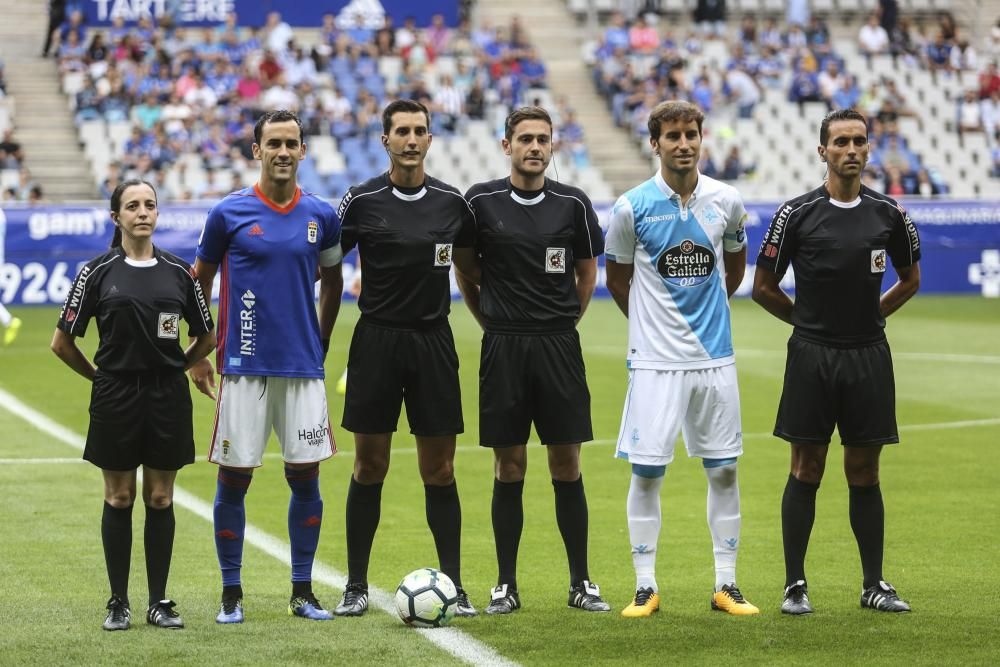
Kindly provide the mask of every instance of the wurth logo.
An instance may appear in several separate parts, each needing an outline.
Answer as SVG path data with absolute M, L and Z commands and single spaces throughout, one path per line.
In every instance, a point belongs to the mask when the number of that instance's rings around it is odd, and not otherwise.
M 968 268 L 968 279 L 971 284 L 981 286 L 982 296 L 989 298 L 1000 298 L 1000 249 L 987 249 L 982 251 L 980 263 L 970 264 Z

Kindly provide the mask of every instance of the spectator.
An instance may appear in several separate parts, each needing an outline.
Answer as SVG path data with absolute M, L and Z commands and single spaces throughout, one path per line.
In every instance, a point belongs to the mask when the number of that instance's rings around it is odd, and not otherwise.
M 698 168 L 699 173 L 711 178 L 719 178 L 719 171 L 711 155 L 711 151 L 707 145 L 702 144 Z
M 262 36 L 269 51 L 273 54 L 279 54 L 284 53 L 288 46 L 288 42 L 294 38 L 294 34 L 290 25 L 283 21 L 280 12 L 272 11 L 267 15 L 266 22 L 262 32 Z
M 3 138 L 0 142 L 0 169 L 19 169 L 22 165 L 24 157 L 23 149 L 20 143 L 14 140 L 13 135 L 13 129 L 8 127 L 3 133 Z
M 723 38 L 725 34 L 726 6 L 725 0 L 696 0 L 696 6 L 693 14 L 693 18 L 703 36 L 709 39 Z
M 426 42 L 435 53 L 440 54 L 448 54 L 450 51 L 451 31 L 445 23 L 444 16 L 439 13 L 432 15 L 431 24 L 424 32 Z
M 17 186 L 18 190 L 18 200 L 23 201 L 28 201 L 32 188 L 39 184 L 33 179 L 30 171 L 27 167 L 22 165 L 19 170 L 18 177 L 18 182 Z
M 466 112 L 470 119 L 479 120 L 485 119 L 486 111 L 486 101 L 482 85 L 476 80 L 470 89 L 465 101 L 465 106 Z
M 951 69 L 957 72 L 976 71 L 979 66 L 977 53 L 967 39 L 958 39 L 950 51 L 949 57 Z
M 826 61 L 826 68 L 818 75 L 817 80 L 820 96 L 827 104 L 830 109 L 834 108 L 834 95 L 843 87 L 844 76 L 840 71 L 838 63 L 832 59 Z
M 893 197 L 897 198 L 906 194 L 906 189 L 903 182 L 903 173 L 897 166 L 890 166 L 886 168 L 886 185 L 884 193 Z
M 878 15 L 874 13 L 868 17 L 867 23 L 860 28 L 858 35 L 858 41 L 859 51 L 870 63 L 873 56 L 885 54 L 889 52 L 889 47 L 890 43 L 889 36 L 885 29 L 881 26 Z
M 697 78 L 691 92 L 690 96 L 692 102 L 698 106 L 707 117 L 714 108 L 715 93 L 708 75 L 704 73 Z
M 393 19 L 391 15 L 387 13 L 383 20 L 383 26 L 376 31 L 374 37 L 374 42 L 376 51 L 379 57 L 393 56 L 396 51 L 396 43 L 395 38 L 396 32 L 393 26 Z
M 300 105 L 300 101 L 298 95 L 288 86 L 283 74 L 278 76 L 273 85 L 266 89 L 260 99 L 260 104 L 262 108 L 270 110 L 285 109 L 290 111 L 297 112 Z
M 360 45 L 366 45 L 373 42 L 374 34 L 372 30 L 367 27 L 364 15 L 359 13 L 354 16 L 354 25 L 347 29 L 345 33 L 353 43 Z
M 208 109 L 216 108 L 218 102 L 217 97 L 213 89 L 206 84 L 200 73 L 193 74 L 193 84 L 190 88 L 183 96 L 184 102 L 191 107 L 195 113 Z
M 923 197 L 929 197 L 940 194 L 940 190 L 931 180 L 927 170 L 923 168 L 917 171 L 916 184 L 916 191 L 912 194 L 917 194 Z
M 400 51 L 411 46 L 416 42 L 416 38 L 419 31 L 416 26 L 416 19 L 412 16 L 407 16 L 404 20 L 404 24 L 395 33 L 395 47 Z M 489 24 L 484 22 L 482 29 L 488 32 L 492 32 L 489 28 Z M 484 40 L 488 39 L 484 35 L 480 34 L 480 38 Z M 479 46 L 485 49 L 485 42 Z M 489 39 L 492 40 L 492 34 Z
M 754 108 L 761 98 L 761 94 L 759 86 L 747 70 L 745 66 L 741 65 L 730 70 L 726 76 L 726 86 L 728 87 L 730 100 L 736 104 L 738 116 L 744 119 L 752 118 Z
M 744 166 L 740 153 L 739 146 L 733 144 L 725 160 L 720 178 L 725 181 L 738 180 L 746 174 L 752 171 L 752 167 Z
M 1000 88 L 993 91 L 990 97 L 980 102 L 983 129 L 989 144 L 994 146 L 1000 139 L 1000 109 Z
M 464 101 L 460 92 L 454 85 L 452 77 L 448 75 L 443 75 L 433 98 L 433 103 L 431 107 L 436 113 L 434 120 L 440 123 L 444 130 L 450 133 L 456 131 L 459 118 L 463 115 L 464 107 Z
M 963 134 L 969 132 L 983 132 L 982 111 L 980 101 L 977 92 L 973 90 L 967 90 L 958 106 L 958 126 L 959 134 Z
M 530 48 L 525 58 L 520 64 L 520 75 L 526 87 L 539 88 L 546 88 L 546 69 L 543 63 L 537 56 L 535 49 Z
M 85 75 L 83 86 L 77 93 L 75 97 L 76 101 L 75 123 L 79 124 L 86 121 L 99 119 L 101 114 L 100 110 L 101 96 L 94 81 L 89 75 Z
M 48 0 L 48 25 L 45 36 L 45 41 L 41 55 L 44 58 L 48 57 L 51 48 L 57 31 L 66 19 L 66 10 L 67 0 Z M 59 44 L 56 44 L 57 49 Z
M 992 61 L 987 64 L 985 69 L 979 74 L 978 81 L 979 88 L 978 92 L 980 99 L 986 99 L 992 96 L 993 92 L 1000 91 L 1000 75 L 996 61 Z
M 845 109 L 852 108 L 860 110 L 860 104 L 861 93 L 853 76 L 849 74 L 845 74 L 842 78 L 840 86 L 832 97 L 831 101 L 833 109 Z
M 608 27 L 604 30 L 604 41 L 608 48 L 613 51 L 620 48 L 624 53 L 628 50 L 630 43 L 630 38 L 624 16 L 620 11 L 616 11 L 611 14 Z
M 629 31 L 629 45 L 632 51 L 644 55 L 651 55 L 656 53 L 660 45 L 660 39 L 657 29 L 653 23 L 655 19 L 655 14 L 650 15 L 648 14 L 639 18 Z
M 992 161 L 991 176 L 995 178 L 1000 178 L 1000 145 L 995 144 L 992 149 L 991 152 Z
M 810 7 L 809 0 L 788 0 L 786 4 L 786 24 L 791 25 L 806 26 L 810 19 Z
M 951 66 L 950 47 L 947 42 L 944 33 L 939 31 L 936 35 L 932 43 L 927 45 L 926 52 L 926 61 L 928 69 L 934 74 L 941 70 L 946 73 L 950 72 Z
M 34 206 L 46 203 L 44 198 L 42 186 L 36 183 L 30 187 L 27 198 L 26 200 L 29 206 Z
M 589 158 L 582 127 L 577 120 L 575 113 L 572 109 L 567 109 L 563 115 L 561 124 L 557 127 L 557 134 L 558 140 L 557 147 L 559 151 L 569 154 L 577 168 L 583 168 L 589 166 Z
M 86 70 L 86 48 L 80 41 L 77 32 L 73 31 L 67 33 L 66 39 L 62 40 L 58 49 L 59 68 L 60 74 Z

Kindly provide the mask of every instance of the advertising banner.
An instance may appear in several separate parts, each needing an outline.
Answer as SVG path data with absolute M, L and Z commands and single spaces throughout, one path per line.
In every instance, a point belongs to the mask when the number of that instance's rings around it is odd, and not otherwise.
M 343 28 L 355 26 L 356 17 L 360 16 L 368 29 L 382 27 L 382 17 L 389 13 L 394 19 L 395 25 L 400 26 L 406 17 L 414 17 L 418 26 L 428 26 L 433 14 L 442 14 L 447 24 L 453 26 L 458 22 L 458 0 L 452 0 L 353 0 L 328 0 L 324 2 L 291 2 L 275 0 L 77 0 L 76 4 L 84 13 L 86 25 L 106 27 L 117 17 L 122 17 L 128 26 L 143 17 L 158 19 L 169 15 L 177 26 L 208 26 L 222 23 L 229 12 L 236 12 L 240 26 L 263 26 L 268 14 L 273 11 L 280 12 L 283 21 L 294 27 L 320 27 L 324 13 L 332 13 L 338 16 L 338 24 Z
M 107 249 L 114 230 L 106 205 L 96 203 L 92 205 L 0 208 L 0 302 L 17 304 L 61 304 L 80 266 Z M 1000 298 L 1000 201 L 909 201 L 904 204 L 918 228 L 922 240 L 921 293 L 965 293 Z M 209 208 L 207 204 L 165 205 L 161 207 L 155 238 L 157 245 L 193 262 L 198 239 Z M 778 202 L 753 202 L 747 204 L 748 270 L 738 296 L 749 295 L 757 251 Z M 349 293 L 356 276 L 357 254 L 354 250 L 344 260 L 345 292 Z M 596 297 L 607 297 L 604 278 L 604 260 L 601 256 Z M 606 226 L 612 202 L 595 203 L 602 224 Z M 790 270 L 782 285 L 790 291 L 794 290 L 794 273 Z M 896 279 L 891 269 L 886 272 L 884 290 Z

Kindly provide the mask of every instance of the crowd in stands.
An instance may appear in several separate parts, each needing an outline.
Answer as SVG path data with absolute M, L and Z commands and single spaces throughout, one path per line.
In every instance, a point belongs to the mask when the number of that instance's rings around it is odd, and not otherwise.
M 857 108 L 870 119 L 873 152 L 866 177 L 871 184 L 893 194 L 940 194 L 948 190 L 939 172 L 923 164 L 921 156 L 910 150 L 897 122 L 901 118 L 915 118 L 922 130 L 924 121 L 893 78 L 885 77 L 862 90 L 854 74 L 846 69 L 844 55 L 835 50 L 829 27 L 821 16 L 810 14 L 807 2 L 787 2 L 787 20 L 782 26 L 777 19 L 743 15 L 735 34 L 729 35 L 728 61 L 718 68 L 692 66 L 709 39 L 726 39 L 718 16 L 695 23 L 700 29 L 683 34 L 658 29 L 656 15 L 627 17 L 614 11 L 593 53 L 592 70 L 595 86 L 606 97 L 616 124 L 629 130 L 637 142 L 646 143 L 646 120 L 651 107 L 662 99 L 686 99 L 699 105 L 710 116 L 753 118 L 755 109 L 770 90 L 777 90 L 792 104 L 823 102 L 829 108 Z M 938 13 L 931 26 L 898 16 L 894 2 L 881 2 L 882 11 L 870 14 L 857 33 L 856 51 L 867 59 L 882 55 L 892 56 L 901 68 L 925 68 L 936 76 L 955 77 L 970 84 L 969 92 L 957 104 L 955 127 L 959 132 L 984 132 L 993 146 L 996 142 L 1000 112 L 1000 83 L 996 63 L 1000 41 L 1000 20 L 994 28 L 986 47 L 991 51 L 981 59 L 948 12 Z M 720 165 L 712 155 L 704 157 L 702 170 L 730 181 L 753 173 L 753 165 L 744 164 L 735 145 Z M 994 149 L 994 174 L 1000 174 L 1000 153 Z
M 486 119 L 488 109 L 499 104 L 507 109 L 528 102 L 528 91 L 546 87 L 546 69 L 529 42 L 519 18 L 496 28 L 486 22 L 474 27 L 467 19 L 449 28 L 440 15 L 421 28 L 409 17 L 399 25 L 388 14 L 379 28 L 368 27 L 362 17 L 346 27 L 332 14 L 324 15 L 316 44 L 304 44 L 277 11 L 270 13 L 262 28 L 240 27 L 234 14 L 218 27 L 191 29 L 145 19 L 130 27 L 117 20 L 108 30 L 79 31 L 70 24 L 56 36 L 59 69 L 80 81 L 75 97 L 77 124 L 95 120 L 133 123 L 121 162 L 112 166 L 102 189 L 110 191 L 121 178 L 142 176 L 162 187 L 166 184 L 165 172 L 183 156 L 196 152 L 208 173 L 250 167 L 253 121 L 263 109 L 288 108 L 300 114 L 306 134 L 334 136 L 346 161 L 346 170 L 322 178 L 307 158 L 302 169 L 308 188 L 330 196 L 341 196 L 351 184 L 375 174 L 386 159 L 381 144 L 381 110 L 387 98 L 406 97 L 421 101 L 432 110 L 432 132 L 442 136 L 459 130 L 468 119 Z M 581 130 L 570 113 L 560 120 L 561 140 L 583 163 L 586 159 Z M 166 192 L 164 198 L 217 197 L 211 182 L 218 180 L 224 190 L 231 179 L 212 175 L 202 191 Z

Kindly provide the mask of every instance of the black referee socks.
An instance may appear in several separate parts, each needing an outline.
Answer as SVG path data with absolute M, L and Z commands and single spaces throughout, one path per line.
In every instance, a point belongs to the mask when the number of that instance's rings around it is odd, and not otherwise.
M 367 583 L 367 573 L 373 541 L 380 519 L 381 494 L 383 483 L 364 485 L 355 480 L 352 474 L 349 486 L 346 503 L 346 528 L 348 571 L 348 583 Z
M 125 508 L 116 508 L 105 501 L 103 509 L 101 529 L 107 572 L 112 594 L 124 601 L 128 602 L 128 587 L 132 540 L 132 505 Z
M 166 599 L 166 587 L 170 567 L 175 531 L 175 519 L 172 503 L 161 510 L 145 505 L 146 515 L 144 529 L 144 547 L 150 605 L 160 601 Z
M 499 573 L 498 578 L 498 585 L 507 585 L 516 591 L 516 570 L 518 550 L 523 527 L 523 480 L 509 483 L 494 479 L 491 513 L 495 540 Z
M 425 508 L 427 522 L 434 539 L 441 569 L 454 583 L 457 587 L 462 587 L 460 554 L 461 526 L 462 519 L 460 502 L 456 482 L 444 486 L 425 485 Z
M 882 574 L 884 538 L 884 506 L 879 484 L 872 486 L 849 486 L 849 513 L 851 526 L 858 544 L 864 577 L 864 589 L 878 585 L 883 578 Z
M 577 480 L 569 482 L 552 479 L 555 495 L 555 510 L 557 523 L 566 549 L 569 566 L 571 586 L 576 586 L 589 579 L 588 564 L 588 508 L 581 474 Z
M 812 528 L 814 523 L 816 498 L 819 485 L 803 482 L 790 473 L 782 499 L 781 511 L 782 521 L 782 531 L 786 573 L 786 586 L 805 579 L 804 562 Z

